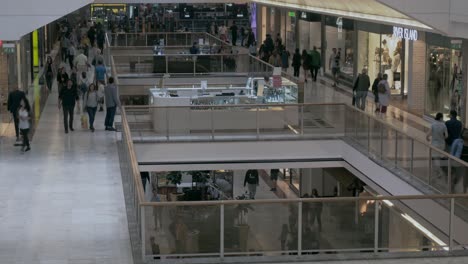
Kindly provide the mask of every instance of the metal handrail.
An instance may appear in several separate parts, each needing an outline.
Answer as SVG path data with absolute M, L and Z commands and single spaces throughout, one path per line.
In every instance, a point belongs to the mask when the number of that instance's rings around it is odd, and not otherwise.
M 135 181 L 136 185 L 137 194 L 138 200 L 140 206 L 144 203 L 145 199 L 142 180 L 141 181 L 140 173 L 138 167 L 138 163 L 135 152 L 133 142 L 133 140 L 131 140 L 131 134 L 126 115 L 125 111 L 121 111 L 122 127 L 122 131 L 126 136 L 126 141 L 123 143 L 127 145 L 127 146 L 129 150 L 130 163 L 131 171 L 132 169 L 133 180 Z
M 225 105 L 201 105 L 179 106 L 155 106 L 151 105 L 145 106 L 125 106 L 125 109 L 129 109 L 147 107 L 149 109 L 157 108 L 166 109 L 168 108 L 173 109 L 181 109 L 189 107 L 192 108 L 203 108 L 212 107 L 218 109 L 246 108 L 246 107 L 250 108 L 263 107 L 261 108 L 272 107 L 289 107 L 326 106 L 344 106 L 351 110 L 356 111 L 381 124 L 388 127 L 417 142 L 432 150 L 445 156 L 467 167 L 468 167 L 468 163 L 456 157 L 452 156 L 448 153 L 437 148 L 431 145 L 427 142 L 421 140 L 415 137 L 410 135 L 402 129 L 392 124 L 373 116 L 368 113 L 344 103 L 299 103 L 295 104 L 247 104 Z
M 358 197 L 330 197 L 308 198 L 300 198 L 278 199 L 267 199 L 245 200 L 221 200 L 199 201 L 176 201 L 170 202 L 166 201 L 162 202 L 144 202 L 140 204 L 143 206 L 164 206 L 171 205 L 180 206 L 191 205 L 195 206 L 208 205 L 214 205 L 245 204 L 258 204 L 283 203 L 306 202 L 344 202 L 367 201 L 381 201 L 386 200 L 390 201 L 395 200 L 429 200 L 459 198 L 468 198 L 468 194 L 436 194 L 432 195 L 408 195 L 386 196 Z

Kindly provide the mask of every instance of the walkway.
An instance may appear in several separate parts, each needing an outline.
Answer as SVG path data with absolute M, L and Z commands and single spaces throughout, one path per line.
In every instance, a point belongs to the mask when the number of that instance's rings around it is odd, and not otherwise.
M 103 124 L 104 113 L 98 111 L 95 134 L 80 128 L 79 115 L 75 115 L 75 131 L 65 135 L 63 130 L 62 115 L 57 108 L 57 90 L 55 86 L 43 112 L 35 133 L 30 153 L 21 154 L 20 149 L 13 147 L 14 137 L 3 138 L 0 147 L 0 257 L 2 263 L 81 264 L 126 264 L 133 263 L 122 186 L 116 142 L 116 132 L 105 132 Z

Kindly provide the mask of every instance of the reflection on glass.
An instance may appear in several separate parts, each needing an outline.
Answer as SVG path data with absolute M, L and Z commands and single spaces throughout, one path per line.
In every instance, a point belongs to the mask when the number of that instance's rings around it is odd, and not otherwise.
M 459 50 L 436 46 L 428 46 L 427 56 L 428 60 L 427 75 L 428 73 L 428 81 L 427 85 L 428 93 L 426 97 L 426 114 L 433 115 L 438 112 L 447 113 L 451 110 L 455 110 L 460 112 L 460 98 L 462 94 L 461 70 L 460 65 L 462 57 L 461 53 Z

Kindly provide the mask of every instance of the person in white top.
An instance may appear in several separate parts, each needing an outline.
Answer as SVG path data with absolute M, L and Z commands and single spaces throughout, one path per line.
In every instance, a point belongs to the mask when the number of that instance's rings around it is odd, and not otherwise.
M 429 141 L 431 141 L 431 145 L 440 150 L 444 151 L 446 144 L 445 140 L 448 138 L 448 133 L 447 128 L 443 120 L 443 113 L 437 113 L 435 117 L 435 122 L 432 123 L 430 131 L 427 133 L 426 138 Z M 431 155 L 432 157 L 432 166 L 431 170 L 433 170 L 433 174 L 434 178 L 439 179 L 446 176 L 445 172 L 441 168 L 442 166 L 441 159 L 444 155 L 443 154 L 433 150 Z
M 384 114 L 387 112 L 387 108 L 389 104 L 390 100 L 390 87 L 388 81 L 388 75 L 384 74 L 381 81 L 379 83 L 377 87 L 378 88 L 379 108 L 379 112 Z
M 30 128 L 31 110 L 30 105 L 27 99 L 23 98 L 21 101 L 20 107 L 18 111 L 19 121 L 19 128 L 23 138 L 23 142 L 21 150 L 22 152 L 26 152 L 30 150 L 30 144 L 28 135 L 29 135 Z
M 226 41 L 227 39 L 227 27 L 225 25 L 221 25 L 218 30 L 220 38 L 222 41 Z
M 446 144 L 445 140 L 448 136 L 448 133 L 447 128 L 444 122 L 443 121 L 443 114 L 441 113 L 437 113 L 435 117 L 435 122 L 431 124 L 431 128 L 428 132 L 426 136 L 427 141 L 431 141 L 431 145 L 441 150 L 445 150 L 445 144 Z
M 87 72 L 89 67 L 88 60 L 87 56 L 83 53 L 80 53 L 74 60 L 74 64 L 78 72 Z
M 84 106 L 88 114 L 89 120 L 89 126 L 91 131 L 93 132 L 95 131 L 94 126 L 94 122 L 99 100 L 98 92 L 95 85 L 94 84 L 90 84 L 87 92 L 85 93 L 84 98 Z

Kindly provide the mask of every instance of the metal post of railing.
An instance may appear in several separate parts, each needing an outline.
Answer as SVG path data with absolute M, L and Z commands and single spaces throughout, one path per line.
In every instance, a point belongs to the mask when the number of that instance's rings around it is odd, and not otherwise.
M 299 207 L 298 210 L 298 255 L 300 256 L 302 253 L 302 217 L 303 214 L 302 209 L 303 209 L 302 205 L 302 201 L 299 201 L 298 206 Z
M 166 137 L 169 142 L 170 135 L 169 134 L 169 110 L 167 109 L 165 109 L 166 117 L 165 115 L 166 119 Z
M 355 124 L 354 128 L 355 140 L 358 141 L 358 121 L 357 123 L 358 119 L 357 116 L 358 112 L 354 110 L 353 109 L 353 113 L 357 113 L 353 116 L 355 117 L 354 124 Z
M 148 43 L 148 34 L 145 34 L 145 46 L 149 46 Z
M 432 155 L 432 150 L 433 149 L 429 148 L 429 165 L 428 180 L 428 184 L 431 185 L 432 167 L 432 162 L 433 164 Z
M 447 180 L 448 188 L 448 194 L 451 194 L 452 192 L 452 172 L 451 163 L 451 159 L 452 158 L 448 157 L 447 164 L 447 174 L 448 182 Z
M 196 56 L 194 56 L 192 57 L 193 63 L 193 74 L 195 77 L 196 73 Z
M 224 72 L 224 64 L 223 55 L 221 55 L 221 72 Z
M 166 32 L 165 37 L 165 41 L 166 39 L 165 46 L 170 46 L 168 38 L 168 34 Z
M 371 136 L 370 129 L 370 121 L 371 119 L 369 115 L 368 117 L 368 124 L 367 128 L 368 126 L 367 138 L 368 138 L 367 142 L 367 146 L 368 154 L 372 153 L 371 152 L 370 144 L 371 140 L 370 134 Z
M 185 37 L 185 45 L 188 46 L 189 45 L 188 42 L 188 35 L 186 32 Z
M 383 161 L 384 158 L 383 153 L 383 125 L 384 124 L 380 123 L 380 157 Z
M 141 224 L 140 228 L 141 232 L 141 236 L 142 254 L 142 259 L 145 260 L 146 241 L 145 236 L 146 235 L 145 232 L 145 212 L 144 207 L 140 207 L 141 219 Z
M 453 247 L 453 242 L 454 226 L 454 222 L 455 212 L 454 214 L 455 206 L 455 198 L 450 198 L 450 207 L 449 226 L 449 251 L 452 251 Z
M 413 173 L 414 167 L 414 139 L 411 139 L 411 153 L 410 168 L 410 172 Z
M 375 217 L 374 228 L 374 253 L 376 253 L 378 252 L 379 242 L 379 209 L 380 201 L 375 201 L 375 214 L 374 219 Z
M 257 105 L 256 110 L 256 136 L 258 140 L 260 136 L 259 116 L 259 108 Z
M 128 44 L 128 34 L 125 34 L 125 45 L 127 48 Z
M 394 163 L 394 167 L 397 168 L 397 164 L 398 150 L 398 131 L 395 130 L 395 152 Z
M 214 140 L 214 135 L 215 131 L 214 124 L 214 114 L 213 107 L 210 107 L 210 117 L 211 121 L 210 119 L 211 125 L 211 139 Z
M 165 60 L 166 73 L 170 73 L 168 71 L 168 62 L 169 58 L 166 54 L 165 56 L 164 54 Z
M 224 204 L 221 204 L 220 207 L 220 258 L 224 258 Z
M 300 108 L 300 118 L 301 126 L 300 131 L 302 137 L 304 134 L 304 105 L 301 105 Z

